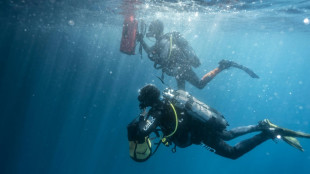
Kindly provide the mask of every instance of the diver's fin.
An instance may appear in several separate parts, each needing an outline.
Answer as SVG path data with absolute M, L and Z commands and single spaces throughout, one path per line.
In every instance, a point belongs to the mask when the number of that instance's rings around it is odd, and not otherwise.
M 282 139 L 287 143 L 292 146 L 301 151 L 305 151 L 304 150 L 301 145 L 299 141 L 294 137 L 287 136 L 283 136 Z
M 263 120 L 270 126 L 268 127 L 275 128 L 276 128 L 276 132 L 281 135 L 283 136 L 294 137 L 309 138 L 310 138 L 310 134 L 304 133 L 305 132 L 294 131 L 286 128 L 280 127 L 272 123 L 267 119 Z
M 256 74 L 250 69 L 246 67 L 235 62 L 231 61 L 231 66 L 242 70 L 246 72 L 248 74 L 253 78 L 258 78 L 260 77 Z
M 310 134 L 305 133 L 301 132 L 294 131 L 289 129 L 280 127 L 272 123 L 267 119 L 264 119 L 261 123 L 261 125 L 268 129 L 273 129 L 275 135 L 273 136 L 280 135 L 281 135 L 281 139 L 282 139 L 287 143 L 292 146 L 301 151 L 305 151 L 304 150 L 301 145 L 299 141 L 298 141 L 296 137 L 306 138 L 310 138 Z

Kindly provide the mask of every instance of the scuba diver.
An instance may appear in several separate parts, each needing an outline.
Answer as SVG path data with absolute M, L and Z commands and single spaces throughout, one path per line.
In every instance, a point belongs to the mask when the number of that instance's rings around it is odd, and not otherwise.
M 185 81 L 187 81 L 197 88 L 201 89 L 205 87 L 207 83 L 211 81 L 214 77 L 222 71 L 231 67 L 235 67 L 245 71 L 247 73 L 253 78 L 259 78 L 253 71 L 246 67 L 238 64 L 232 61 L 225 60 L 221 60 L 218 67 L 211 71 L 207 73 L 200 79 L 198 78 L 196 74 L 192 69 L 192 67 L 196 68 L 200 66 L 200 60 L 196 55 L 193 49 L 186 40 L 182 37 L 180 33 L 174 32 L 164 34 L 164 27 L 163 23 L 159 20 L 153 20 L 148 29 L 148 33 L 146 33 L 146 37 L 150 38 L 151 37 L 155 38 L 156 40 L 155 44 L 151 47 L 148 46 L 143 39 L 144 35 L 143 32 L 137 35 L 137 40 L 141 45 L 140 52 L 142 55 L 142 47 L 146 52 L 149 59 L 154 62 L 154 69 L 161 69 L 162 71 L 161 81 L 163 81 L 164 73 L 170 76 L 176 77 L 177 85 L 178 89 L 182 89 L 185 90 Z
M 173 152 L 175 152 L 177 147 L 185 148 L 193 144 L 197 145 L 201 145 L 210 151 L 220 156 L 232 159 L 237 159 L 260 144 L 270 139 L 282 139 L 290 145 L 302 151 L 303 149 L 296 137 L 310 138 L 310 134 L 298 132 L 283 128 L 271 123 L 268 119 L 261 121 L 256 125 L 251 125 L 239 127 L 229 130 L 227 130 L 228 123 L 223 116 L 217 111 L 209 106 L 198 100 L 187 92 L 183 90 L 179 90 L 165 89 L 161 96 L 159 89 L 153 85 L 150 84 L 140 89 L 138 99 L 140 103 L 140 107 L 143 112 L 127 126 L 130 157 L 137 162 L 141 162 L 145 161 L 156 152 L 160 144 L 168 146 L 174 144 Z M 225 142 L 235 138 L 253 132 L 259 132 L 257 135 L 242 141 L 234 146 L 231 146 Z M 159 139 L 156 148 L 152 148 L 152 144 L 156 144 L 153 139 Z

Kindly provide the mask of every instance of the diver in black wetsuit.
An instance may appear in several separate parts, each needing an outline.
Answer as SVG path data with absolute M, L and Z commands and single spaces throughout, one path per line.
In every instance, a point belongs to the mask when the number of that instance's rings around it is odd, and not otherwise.
M 271 123 L 266 119 L 262 121 L 257 125 L 252 125 L 240 127 L 234 129 L 228 130 L 226 128 L 228 124 L 224 117 L 218 112 L 182 90 L 175 91 L 167 88 L 163 93 L 163 100 L 160 99 L 160 91 L 153 85 L 147 85 L 140 90 L 138 98 L 140 104 L 140 108 L 144 111 L 148 106 L 150 111 L 141 113 L 140 117 L 132 121 L 127 127 L 128 133 L 128 138 L 130 146 L 130 156 L 136 161 L 146 161 L 152 154 L 152 144 L 149 136 L 153 131 L 160 138 L 158 127 L 163 134 L 161 138 L 161 142 L 167 145 L 174 143 L 175 146 L 184 148 L 193 144 L 205 146 L 211 151 L 219 155 L 232 159 L 236 159 L 248 152 L 260 144 L 269 139 L 274 139 L 279 135 L 283 135 L 283 140 L 289 139 L 289 144 L 301 150 L 303 150 L 298 141 L 295 137 L 310 138 L 309 134 L 293 131 L 279 127 Z M 228 145 L 225 141 L 227 141 L 252 132 L 260 132 L 260 133 L 233 146 Z
M 192 69 L 192 67 L 196 68 L 200 66 L 200 60 L 196 55 L 194 51 L 187 41 L 182 37 L 180 33 L 174 32 L 163 34 L 164 28 L 163 23 L 159 20 L 155 20 L 151 22 L 151 23 L 146 34 L 147 37 L 153 37 L 156 39 L 156 43 L 151 47 L 148 46 L 143 39 L 143 34 L 138 34 L 137 40 L 139 41 L 146 52 L 150 60 L 154 62 L 154 69 L 162 69 L 162 79 L 164 73 L 175 78 L 177 82 L 178 89 L 182 89 L 185 90 L 185 81 L 189 82 L 196 87 L 200 89 L 204 88 L 208 82 L 209 82 L 218 74 L 222 71 L 232 66 L 240 68 L 240 65 L 234 66 L 236 63 L 231 61 L 225 60 L 221 60 L 218 67 L 211 71 L 207 73 L 200 79 Z M 251 71 L 252 74 L 249 74 L 254 78 L 258 78 L 258 76 L 247 68 L 242 66 L 248 70 L 243 69 L 248 73 Z

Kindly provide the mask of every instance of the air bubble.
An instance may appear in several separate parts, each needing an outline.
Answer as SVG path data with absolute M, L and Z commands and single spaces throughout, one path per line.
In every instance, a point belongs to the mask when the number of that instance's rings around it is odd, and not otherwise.
M 305 18 L 303 21 L 305 25 L 309 25 L 310 23 L 309 18 Z
M 68 23 L 69 25 L 74 26 L 75 24 L 76 23 L 72 20 L 69 20 Z

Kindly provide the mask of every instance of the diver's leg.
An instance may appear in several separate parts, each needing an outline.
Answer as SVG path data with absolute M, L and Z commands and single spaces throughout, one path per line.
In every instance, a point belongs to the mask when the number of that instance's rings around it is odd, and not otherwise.
M 266 134 L 262 133 L 258 134 L 253 137 L 240 142 L 234 146 L 231 146 L 225 142 L 225 141 L 219 138 L 217 138 L 212 142 L 208 141 L 204 142 L 207 146 L 209 146 L 215 150 L 215 153 L 221 156 L 232 159 L 236 159 L 255 148 L 255 147 L 269 139 L 270 139 Z
M 243 135 L 254 132 L 259 131 L 261 131 L 261 128 L 257 125 L 248 125 L 250 126 L 245 126 L 239 127 L 229 130 L 230 131 L 224 130 L 221 134 L 220 132 L 220 136 L 223 140 L 227 141 Z
M 217 75 L 225 69 L 229 68 L 230 67 L 231 67 L 233 62 L 231 61 L 223 60 L 219 62 L 219 66 L 211 71 L 205 74 L 200 81 L 200 82 L 203 87 L 208 83 Z
M 217 67 L 218 68 L 213 69 L 213 70 L 207 73 L 201 78 L 200 82 L 203 87 L 208 83 L 218 74 L 223 70 L 221 69 Z
M 183 73 L 183 78 L 194 86 L 198 88 L 199 89 L 200 89 L 204 88 L 206 84 L 207 83 L 203 84 L 205 83 L 202 83 L 202 79 L 201 81 L 196 74 L 192 69 L 188 69 L 187 71 Z
M 185 75 L 184 73 L 184 76 L 185 80 L 189 82 L 194 86 L 200 89 L 203 89 L 206 85 L 208 83 L 219 73 L 222 71 L 220 68 L 215 68 L 215 69 L 211 71 L 206 74 L 200 79 L 197 76 L 195 72 L 191 69 L 187 70 Z
M 184 75 L 185 80 L 189 82 L 193 85 L 200 89 L 204 88 L 213 78 L 225 69 L 226 69 L 232 66 L 232 61 L 223 60 L 219 62 L 219 66 L 211 71 L 207 73 L 199 80 L 199 79 L 193 70 L 191 69 L 186 70 L 186 72 Z

